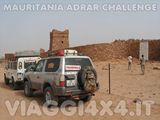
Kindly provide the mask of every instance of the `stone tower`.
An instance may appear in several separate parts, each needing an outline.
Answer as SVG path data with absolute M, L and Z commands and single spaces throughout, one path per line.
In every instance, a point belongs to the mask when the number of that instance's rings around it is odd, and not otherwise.
M 69 30 L 61 31 L 60 31 L 53 29 L 51 33 L 50 31 L 50 42 L 49 51 L 53 51 L 61 49 L 69 48 Z

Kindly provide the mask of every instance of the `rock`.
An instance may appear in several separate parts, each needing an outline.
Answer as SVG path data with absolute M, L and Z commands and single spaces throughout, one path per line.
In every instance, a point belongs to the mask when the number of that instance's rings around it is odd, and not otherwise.
M 160 70 L 160 67 L 153 67 L 153 70 Z
M 142 103 L 142 100 L 138 98 L 136 98 L 132 101 L 135 103 Z
M 156 95 L 156 93 L 153 93 L 153 95 Z

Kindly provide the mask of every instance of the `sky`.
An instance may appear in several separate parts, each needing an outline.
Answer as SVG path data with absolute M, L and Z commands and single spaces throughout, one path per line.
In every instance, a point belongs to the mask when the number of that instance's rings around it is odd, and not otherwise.
M 86 0 L 40 0 L 0 0 L 0 56 L 2 56 L 6 53 L 27 50 L 38 50 L 43 47 L 45 50 L 49 50 L 49 32 L 53 29 L 62 30 L 69 29 L 69 38 L 71 47 L 75 46 L 79 46 L 88 44 L 105 43 L 114 41 L 116 39 L 128 39 L 132 38 L 137 39 L 160 39 L 160 0 Z M 138 4 L 156 4 L 157 8 L 154 12 L 153 10 L 145 11 L 113 11 L 98 10 L 96 11 L 69 11 L 65 10 L 61 11 L 39 11 L 41 10 L 33 11 L 14 11 L 13 9 L 10 11 L 4 10 L 5 5 L 24 5 L 29 4 L 35 5 L 38 4 L 42 5 L 47 4 L 56 4 L 64 6 L 79 4 L 78 5 L 84 4 L 87 5 L 91 5 L 95 4 L 99 5 L 101 10 L 103 5 L 116 4 L 114 5 L 131 4 L 129 5 Z

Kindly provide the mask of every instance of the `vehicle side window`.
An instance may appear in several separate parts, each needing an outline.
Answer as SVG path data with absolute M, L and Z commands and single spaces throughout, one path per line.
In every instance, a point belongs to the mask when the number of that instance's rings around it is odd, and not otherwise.
M 8 68 L 11 69 L 11 62 L 8 63 Z
M 36 72 L 42 72 L 44 64 L 44 60 L 40 60 L 42 61 L 39 61 L 36 68 Z
M 58 70 L 60 63 L 60 59 L 58 58 L 54 58 L 52 59 L 48 59 L 46 64 L 45 71 L 46 72 L 56 72 Z
M 10 62 L 9 67 L 11 70 L 12 68 L 12 62 Z
M 8 65 L 8 69 L 11 69 L 16 70 L 17 68 L 17 62 L 15 61 L 11 61 L 13 62 L 9 62 Z
M 13 69 L 16 70 L 17 68 L 17 62 L 13 62 Z
M 9 61 L 7 65 L 6 64 L 8 70 L 9 68 Z
M 11 62 L 11 69 L 13 69 L 13 62 Z
M 13 67 L 12 63 L 13 64 L 11 61 L 10 65 L 10 69 L 12 69 L 12 65 Z

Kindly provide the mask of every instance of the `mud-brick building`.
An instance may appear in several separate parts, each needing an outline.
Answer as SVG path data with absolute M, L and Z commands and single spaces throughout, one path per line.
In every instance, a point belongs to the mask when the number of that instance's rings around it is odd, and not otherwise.
M 50 40 L 49 51 L 53 51 L 61 49 L 69 48 L 69 30 L 59 31 L 55 29 L 53 29 L 50 33 Z
M 14 53 L 5 53 L 5 60 L 10 61 L 14 61 L 16 58 Z

